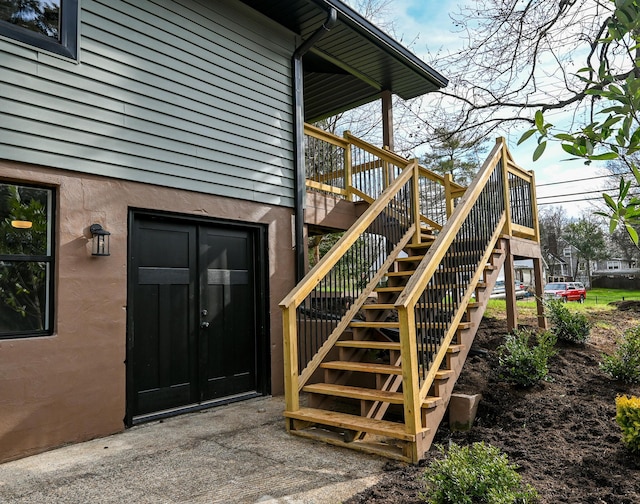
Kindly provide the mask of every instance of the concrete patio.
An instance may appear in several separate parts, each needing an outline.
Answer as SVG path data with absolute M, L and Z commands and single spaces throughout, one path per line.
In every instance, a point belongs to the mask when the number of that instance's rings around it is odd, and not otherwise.
M 0 502 L 7 503 L 255 503 L 335 504 L 340 502 L 378 481 L 387 460 L 357 452 L 338 448 L 289 435 L 285 431 L 282 413 L 284 407 L 283 398 L 256 399 L 137 426 L 119 434 L 61 448 L 34 456 L 0 465 Z

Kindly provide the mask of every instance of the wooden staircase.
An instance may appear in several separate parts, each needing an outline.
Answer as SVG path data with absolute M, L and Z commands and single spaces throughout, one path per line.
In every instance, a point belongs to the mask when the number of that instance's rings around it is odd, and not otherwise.
M 378 170 L 369 178 L 377 183 L 383 173 L 388 183 L 383 191 L 366 195 L 362 186 L 332 192 L 357 197 L 371 205 L 282 302 L 286 421 L 289 433 L 414 463 L 425 457 L 446 410 L 454 387 L 470 349 L 501 267 L 506 264 L 513 270 L 512 240 L 517 236 L 539 246 L 533 175 L 515 166 L 502 139 L 498 141 L 473 182 L 463 193 L 448 180 L 419 167 L 415 160 L 407 160 L 349 137 L 334 143 L 358 148 L 376 157 L 344 171 L 345 187 L 350 187 L 351 174 L 360 170 Z M 446 208 L 447 221 L 442 224 L 442 210 L 429 214 L 434 207 Z M 444 204 L 439 204 L 433 195 L 445 194 Z M 326 187 L 315 182 L 315 191 Z M 442 193 L 432 187 L 441 183 Z
M 423 243 L 406 245 L 407 257 L 397 257 L 387 275 L 387 285 L 374 288 L 376 302 L 362 305 L 364 320 L 354 318 L 335 345 L 337 350 L 321 363 L 319 368 L 323 370 L 321 381 L 305 385 L 301 391 L 306 394 L 306 406 L 296 411 L 286 411 L 289 431 L 293 434 L 409 462 L 414 461 L 413 452 L 417 436 L 406 433 L 403 420 L 404 396 L 402 389 L 401 347 L 395 302 L 415 271 L 414 267 L 422 260 L 434 240 L 427 240 Z M 445 413 L 451 393 L 472 343 L 493 286 L 505 258 L 505 250 L 500 239 L 491 255 L 491 261 L 485 264 L 482 280 L 477 283 L 475 300 L 467 302 L 465 320 L 458 322 L 455 340 L 447 347 L 446 358 L 437 372 L 431 390 L 421 403 L 422 428 L 420 434 L 423 446 L 430 443 Z M 447 315 L 442 322 L 429 323 L 440 328 L 445 328 Z

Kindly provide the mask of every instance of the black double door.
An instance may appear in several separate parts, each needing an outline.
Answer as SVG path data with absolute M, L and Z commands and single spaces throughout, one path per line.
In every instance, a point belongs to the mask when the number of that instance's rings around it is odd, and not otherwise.
M 184 222 L 151 215 L 134 215 L 132 220 L 130 276 L 130 310 L 127 364 L 128 368 L 128 419 L 202 404 L 213 400 L 259 393 L 262 372 L 259 359 L 262 295 L 257 267 L 261 242 L 258 230 L 194 222 Z

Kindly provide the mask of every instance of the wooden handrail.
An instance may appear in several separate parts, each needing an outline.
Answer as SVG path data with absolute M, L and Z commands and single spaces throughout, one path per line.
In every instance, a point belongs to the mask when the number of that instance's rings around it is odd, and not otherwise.
M 288 308 L 292 306 L 298 306 L 311 292 L 341 258 L 344 253 L 360 236 L 376 218 L 396 194 L 413 176 L 413 170 L 405 170 L 383 192 L 362 215 L 336 243 L 332 248 L 309 272 L 301 281 L 278 305 L 282 308 Z
M 512 162 L 507 162 L 507 166 L 508 172 L 526 181 L 531 182 L 532 177 L 531 172 L 529 172 Z
M 305 134 L 312 137 L 317 139 L 337 146 L 345 149 L 349 147 L 349 142 L 343 138 L 328 132 L 322 129 L 307 123 L 304 123 L 304 130 Z
M 413 163 L 413 159 L 407 159 L 391 151 L 380 148 L 366 142 L 353 135 L 349 132 L 345 132 L 344 137 L 350 144 L 362 149 L 372 154 L 374 154 L 384 161 L 389 162 L 404 169 Z

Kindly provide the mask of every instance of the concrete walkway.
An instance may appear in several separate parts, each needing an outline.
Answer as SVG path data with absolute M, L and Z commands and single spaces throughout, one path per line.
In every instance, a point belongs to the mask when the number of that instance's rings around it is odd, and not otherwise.
M 282 413 L 284 406 L 282 398 L 262 398 L 220 407 L 131 428 L 123 433 L 70 446 L 0 465 L 0 503 L 120 503 L 265 503 L 336 504 L 378 481 L 387 460 L 303 439 L 285 433 Z

